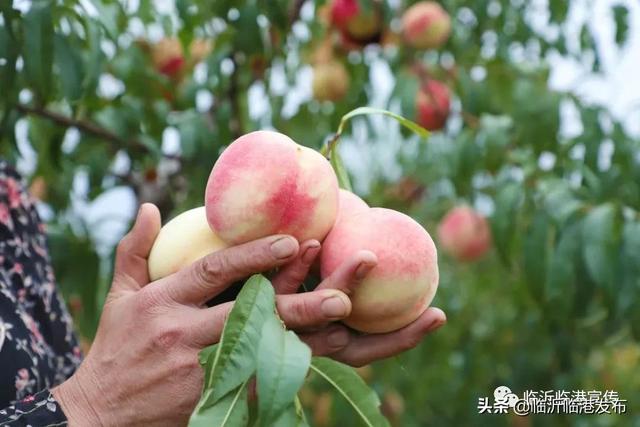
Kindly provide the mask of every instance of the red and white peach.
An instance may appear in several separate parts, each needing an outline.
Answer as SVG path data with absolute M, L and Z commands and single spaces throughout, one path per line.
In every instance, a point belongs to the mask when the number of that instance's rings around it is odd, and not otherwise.
M 402 17 L 402 28 L 404 38 L 407 44 L 416 49 L 433 49 L 441 47 L 447 40 L 451 31 L 451 21 L 449 16 L 445 10 L 437 3 L 433 1 L 421 1 L 413 5 L 406 10 Z
M 377 264 L 354 290 L 350 297 L 352 302 L 352 313 L 343 323 L 357 330 L 369 333 L 383 333 L 399 329 L 414 321 L 424 312 L 431 302 L 437 290 L 439 276 L 437 262 L 437 252 L 433 241 L 427 231 L 413 219 L 403 213 L 383 208 L 365 208 L 357 203 L 348 202 L 344 213 L 339 213 L 339 219 L 325 240 L 321 254 L 321 277 L 325 278 L 335 271 L 342 262 L 361 250 L 373 251 L 377 258 Z
M 227 147 L 213 167 L 206 189 L 205 202 L 208 223 L 217 235 L 228 244 L 238 244 L 275 234 L 290 234 L 301 242 L 310 239 L 323 240 L 335 222 L 338 208 L 338 185 L 336 176 L 327 160 L 315 150 L 299 145 L 285 135 L 270 131 L 256 131 L 240 137 Z
M 491 234 L 489 225 L 487 221 L 484 217 L 468 206 L 458 206 L 448 212 L 439 225 L 437 233 L 439 242 L 444 251 L 460 261 L 474 261 L 482 257 L 491 248 Z
M 416 121 L 427 130 L 436 131 L 444 128 L 450 113 L 450 94 L 449 90 L 445 84 L 436 80 L 428 79 L 423 84 L 416 96 L 415 106 L 417 118 Z

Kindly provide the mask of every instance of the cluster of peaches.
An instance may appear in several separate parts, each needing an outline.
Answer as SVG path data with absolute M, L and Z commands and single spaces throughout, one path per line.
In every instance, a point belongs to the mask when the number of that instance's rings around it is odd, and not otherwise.
M 275 234 L 289 234 L 302 243 L 313 238 L 322 244 L 319 262 L 320 277 L 325 278 L 359 251 L 365 250 L 373 253 L 377 259 L 376 265 L 350 296 L 352 300 L 352 313 L 344 322 L 349 326 L 365 333 L 382 333 L 396 330 L 414 321 L 430 304 L 436 292 L 439 278 L 436 247 L 428 232 L 408 215 L 389 209 L 370 207 L 355 194 L 338 188 L 337 178 L 328 161 L 318 152 L 298 144 L 285 135 L 270 131 L 257 131 L 242 136 L 227 147 L 214 165 L 206 187 L 205 205 L 180 214 L 165 225 L 159 233 L 149 258 L 149 274 L 152 281 L 176 272 L 204 256 L 227 247 Z M 444 248 L 460 259 L 474 259 L 488 249 L 488 231 L 485 221 L 467 208 L 459 208 L 451 212 L 439 228 L 440 239 Z
M 382 3 L 375 0 L 331 0 L 324 14 L 337 44 L 345 51 L 350 51 L 364 48 L 368 44 L 376 43 L 384 45 L 402 43 L 412 49 L 420 51 L 440 48 L 447 42 L 451 31 L 451 20 L 446 11 L 436 1 L 419 1 L 405 10 L 401 18 L 401 34 L 396 34 L 385 26 L 384 11 Z M 332 53 L 333 40 L 329 38 L 318 50 L 314 56 L 314 70 L 313 89 L 314 97 L 320 101 L 338 101 L 345 97 L 349 88 L 349 75 L 342 61 L 335 59 Z M 445 126 L 450 110 L 450 93 L 448 87 L 442 82 L 427 76 L 423 70 L 417 76 L 420 80 L 420 87 L 415 99 L 416 121 L 425 128 L 432 131 L 440 130 Z

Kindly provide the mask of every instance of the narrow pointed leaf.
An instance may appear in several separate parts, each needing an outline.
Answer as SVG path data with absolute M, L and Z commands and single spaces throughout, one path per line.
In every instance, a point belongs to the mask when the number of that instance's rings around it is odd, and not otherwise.
M 63 92 L 66 98 L 70 101 L 77 101 L 82 95 L 82 84 L 84 77 L 84 73 L 82 60 L 75 47 L 70 45 L 67 37 L 56 34 L 54 39 L 55 51 L 55 62 L 59 73 L 59 77 Z
M 262 328 L 267 318 L 272 317 L 275 309 L 275 293 L 269 281 L 261 275 L 254 275 L 246 282 L 238 296 L 227 320 L 215 356 L 205 365 L 205 386 L 212 388 L 210 392 L 205 388 L 205 394 L 209 394 L 205 405 L 211 405 L 251 377 L 256 369 L 256 353 L 261 334 Z
M 613 285 L 616 261 L 619 252 L 618 245 L 620 230 L 616 210 L 614 206 L 610 204 L 605 204 L 595 208 L 585 217 L 583 225 L 583 255 L 586 267 L 590 275 L 596 283 L 607 288 Z
M 24 47 L 22 51 L 24 62 L 25 71 L 29 82 L 42 100 L 47 99 L 51 86 L 51 80 L 54 48 L 53 43 L 54 37 L 54 30 L 50 3 L 42 1 L 34 1 L 30 10 L 24 17 L 23 28 L 23 33 Z
M 384 426 L 388 426 L 390 422 L 380 413 L 380 400 L 374 391 L 370 389 L 358 374 L 351 368 L 345 365 L 327 358 L 318 357 L 314 357 L 311 364 L 311 370 L 330 383 L 349 403 L 357 414 L 360 420 L 367 426 L 371 427 Z
M 189 420 L 189 427 L 209 427 L 213 426 L 220 427 L 235 427 L 246 426 L 249 420 L 248 405 L 248 396 L 246 383 L 243 384 L 220 399 L 215 405 L 206 407 L 199 404 Z M 203 397 L 201 403 L 205 402 Z
M 275 315 L 268 318 L 263 328 L 259 348 L 259 357 L 257 364 L 258 417 L 260 426 L 271 426 L 281 416 L 288 406 L 293 405 L 298 391 L 303 383 L 311 361 L 311 350 L 306 344 L 302 343 L 295 333 L 285 330 L 281 322 Z
M 403 126 L 422 137 L 426 137 L 429 135 L 429 131 L 416 123 L 399 115 L 383 109 L 368 107 L 361 107 L 355 109 L 343 116 L 339 125 L 337 133 L 341 135 L 347 122 L 354 117 L 363 115 L 382 114 L 393 118 L 399 122 Z
M 338 180 L 339 187 L 349 191 L 353 191 L 349 177 L 347 172 L 343 164 L 341 157 L 335 148 L 330 155 L 330 162 L 337 176 Z

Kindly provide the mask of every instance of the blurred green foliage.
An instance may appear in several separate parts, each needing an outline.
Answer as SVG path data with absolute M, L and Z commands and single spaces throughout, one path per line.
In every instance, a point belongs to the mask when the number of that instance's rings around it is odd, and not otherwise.
M 38 162 L 30 179 L 46 182 L 46 203 L 52 210 L 50 243 L 58 280 L 71 305 L 81 306 L 75 315 L 83 336 L 92 338 L 110 274 L 102 265 L 86 226 L 72 208 L 70 189 L 78 172 L 87 174 L 87 202 L 120 185 L 131 188 L 139 201 L 157 202 L 165 218 L 202 202 L 206 178 L 220 150 L 238 135 L 270 125 L 303 144 L 317 148 L 335 131 L 342 115 L 356 107 L 369 105 L 377 90 L 369 79 L 373 63 L 385 62 L 395 77 L 392 95 L 385 107 L 413 119 L 417 82 L 412 70 L 416 63 L 449 84 L 458 102 L 446 132 L 434 134 L 426 145 L 407 134 L 396 133 L 412 150 L 398 150 L 396 158 L 383 160 L 401 164 L 404 178 L 395 183 L 377 174 L 366 197 L 371 204 L 407 211 L 432 231 L 447 209 L 461 202 L 489 205 L 495 253 L 474 265 L 463 265 L 441 255 L 441 284 L 435 303 L 448 313 L 449 324 L 414 351 L 375 365 L 369 379 L 396 425 L 602 425 L 640 425 L 640 191 L 640 145 L 606 109 L 586 103 L 573 94 L 549 90 L 548 54 L 560 54 L 591 63 L 594 74 L 601 70 L 591 26 L 581 26 L 577 49 L 564 22 L 574 1 L 548 0 L 548 5 L 518 0 L 442 0 L 453 21 L 453 35 L 441 51 L 415 52 L 395 43 L 344 53 L 336 46 L 335 55 L 346 64 L 352 83 L 344 100 L 334 104 L 306 100 L 291 114 L 284 106 L 315 50 L 331 34 L 322 19 L 323 0 L 175 1 L 175 14 L 149 0 L 115 1 L 34 0 L 29 7 L 14 9 L 11 1 L 0 2 L 0 155 L 15 159 L 21 155 L 16 145 L 16 123 L 25 123 Z M 616 389 L 628 402 L 627 415 L 514 417 L 477 414 L 478 397 L 491 396 L 496 385 L 508 385 L 514 391 L 560 389 Z M 350 425 L 352 414 L 339 399 L 314 386 L 307 390 L 307 409 L 318 425 Z M 177 37 L 187 53 L 183 72 L 177 77 L 159 73 L 152 62 L 153 36 L 159 32 Z M 621 3 L 611 10 L 616 25 L 615 42 L 626 44 L 630 15 Z M 583 130 L 572 137 L 560 132 L 562 105 L 575 109 Z M 194 69 L 188 48 L 194 39 L 210 39 L 215 47 Z M 249 116 L 250 87 L 265 93 L 269 111 L 259 118 Z M 167 127 L 178 131 L 181 149 L 178 155 L 163 154 L 160 143 Z M 384 19 L 394 29 L 406 2 L 389 2 Z M 111 95 L 98 88 L 107 77 L 123 88 Z M 371 143 L 387 138 L 365 117 Z M 70 128 L 80 130 L 78 144 L 63 144 Z M 129 159 L 125 172 L 113 168 L 115 155 Z M 202 91 L 212 95 L 211 106 L 196 108 Z M 533 22 L 541 19 L 549 32 Z

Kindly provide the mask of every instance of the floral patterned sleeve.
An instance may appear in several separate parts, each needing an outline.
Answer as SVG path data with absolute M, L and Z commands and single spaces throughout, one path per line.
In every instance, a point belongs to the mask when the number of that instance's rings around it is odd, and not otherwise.
M 0 160 L 0 426 L 55 426 L 66 425 L 66 417 L 48 390 L 71 376 L 81 361 L 81 352 L 73 330 L 71 318 L 55 285 L 55 280 L 47 250 L 44 226 L 40 221 L 33 201 L 26 192 L 18 174 L 6 163 Z

